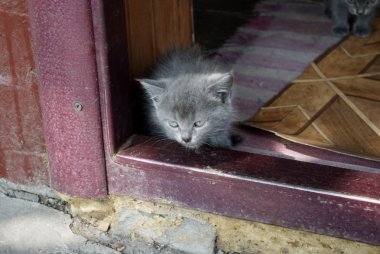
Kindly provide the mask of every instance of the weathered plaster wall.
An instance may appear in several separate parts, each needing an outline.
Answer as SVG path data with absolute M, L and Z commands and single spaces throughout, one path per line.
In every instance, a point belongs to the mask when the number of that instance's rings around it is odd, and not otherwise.
M 36 74 L 31 41 L 31 37 L 27 5 L 25 0 L 0 0 L 0 178 L 5 178 L 14 182 L 32 185 L 39 184 L 48 184 L 48 179 L 47 162 L 42 124 L 42 117 L 39 103 L 38 88 L 36 81 Z

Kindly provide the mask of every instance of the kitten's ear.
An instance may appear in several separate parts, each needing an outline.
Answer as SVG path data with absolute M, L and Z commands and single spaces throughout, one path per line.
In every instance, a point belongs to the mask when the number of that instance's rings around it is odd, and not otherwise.
M 139 81 L 140 83 L 148 94 L 154 103 L 155 106 L 158 101 L 159 99 L 159 97 L 165 90 L 165 85 L 163 81 L 162 80 L 144 79 L 137 79 L 138 83 Z
M 217 73 L 213 74 L 208 77 L 208 80 L 211 85 L 208 88 L 208 92 L 212 99 L 217 100 L 222 103 L 230 102 L 231 96 L 231 91 L 233 80 L 233 76 L 232 72 L 227 72 L 229 73 Z

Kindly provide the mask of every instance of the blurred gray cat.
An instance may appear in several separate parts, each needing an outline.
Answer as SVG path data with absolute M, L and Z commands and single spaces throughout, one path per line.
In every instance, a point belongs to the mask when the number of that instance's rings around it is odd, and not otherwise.
M 231 143 L 230 126 L 232 119 L 231 91 L 233 80 L 232 71 L 222 64 L 204 56 L 198 46 L 187 50 L 175 50 L 167 55 L 158 65 L 154 71 L 151 79 L 144 79 L 138 80 L 142 85 L 151 101 L 150 114 L 151 123 L 156 133 L 178 142 L 187 148 L 192 149 L 196 149 L 205 144 L 217 147 L 231 147 Z
M 339 36 L 344 36 L 348 35 L 350 31 L 349 20 L 350 16 L 354 16 L 355 20 L 353 26 L 353 30 L 354 34 L 360 37 L 368 37 L 372 32 L 371 26 L 371 22 L 375 16 L 380 0 L 325 0 L 325 10 L 326 14 L 332 18 L 334 23 L 333 28 L 333 33 Z

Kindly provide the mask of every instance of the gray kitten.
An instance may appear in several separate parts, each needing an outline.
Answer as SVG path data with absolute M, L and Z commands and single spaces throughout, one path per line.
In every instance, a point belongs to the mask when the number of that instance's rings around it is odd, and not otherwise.
M 151 79 L 144 79 L 138 80 L 146 91 L 151 103 L 149 111 L 151 122 L 155 132 L 168 138 L 178 142 L 187 148 L 192 149 L 196 149 L 205 144 L 217 147 L 231 147 L 230 125 L 232 120 L 231 90 L 233 79 L 231 70 L 222 64 L 203 55 L 197 46 L 187 50 L 175 50 L 166 56 L 158 65 L 154 71 Z
M 350 31 L 349 22 L 349 16 L 355 16 L 355 21 L 353 25 L 353 30 L 354 34 L 360 37 L 368 37 L 372 31 L 371 26 L 371 22 L 374 17 L 376 13 L 377 8 L 379 5 L 380 0 L 326 0 L 325 2 L 326 6 L 325 13 L 332 18 L 334 22 L 333 29 L 333 33 L 339 36 L 344 36 L 348 35 Z

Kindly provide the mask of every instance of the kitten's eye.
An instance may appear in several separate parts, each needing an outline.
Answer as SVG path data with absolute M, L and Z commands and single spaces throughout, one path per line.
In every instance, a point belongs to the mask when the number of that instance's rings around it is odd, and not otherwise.
M 175 121 L 168 121 L 168 125 L 173 128 L 177 128 L 178 127 L 178 123 Z
M 194 123 L 194 126 L 197 127 L 201 127 L 206 123 L 203 121 L 198 121 Z

